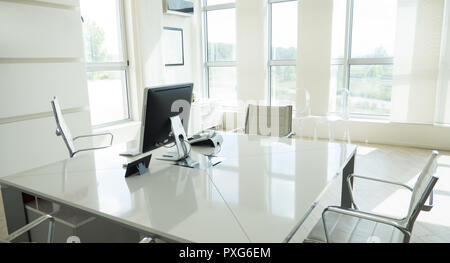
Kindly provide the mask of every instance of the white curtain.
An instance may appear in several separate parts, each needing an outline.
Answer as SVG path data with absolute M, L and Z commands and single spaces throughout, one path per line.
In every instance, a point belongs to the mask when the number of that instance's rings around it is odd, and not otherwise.
M 441 51 L 440 55 L 439 72 L 438 80 L 437 85 L 436 108 L 435 123 L 443 123 L 450 124 L 450 94 L 449 90 L 450 86 L 450 2 L 447 0 L 445 2 L 444 14 L 444 18 L 442 32 Z
M 396 29 L 394 63 L 391 115 L 391 120 L 396 122 L 419 123 L 430 124 L 434 122 L 436 99 L 436 85 L 438 76 L 442 26 L 443 16 L 444 0 L 398 0 L 397 20 Z

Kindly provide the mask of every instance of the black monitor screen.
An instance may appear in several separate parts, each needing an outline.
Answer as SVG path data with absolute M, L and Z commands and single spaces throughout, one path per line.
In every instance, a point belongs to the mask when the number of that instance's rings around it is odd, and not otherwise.
M 141 133 L 141 151 L 144 153 L 155 149 L 162 145 L 170 143 L 174 141 L 174 137 L 170 136 L 171 130 L 171 126 L 170 117 L 179 115 L 182 121 L 184 128 L 187 134 L 193 87 L 193 83 L 185 84 L 154 88 L 146 88 L 143 110 L 143 129 Z

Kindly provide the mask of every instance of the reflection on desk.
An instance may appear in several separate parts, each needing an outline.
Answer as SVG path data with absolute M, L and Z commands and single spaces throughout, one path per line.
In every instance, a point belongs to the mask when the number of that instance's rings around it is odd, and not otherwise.
M 82 154 L 72 159 L 14 175 L 0 178 L 0 183 L 63 204 L 68 205 L 146 233 L 162 236 L 173 241 L 212 242 L 283 242 L 305 215 L 313 203 L 323 191 L 331 180 L 341 173 L 344 166 L 348 164 L 356 152 L 356 146 L 336 143 L 306 141 L 286 138 L 274 138 L 251 135 L 228 133 L 222 133 L 224 141 L 220 152 L 214 154 L 223 158 L 223 162 L 216 166 L 205 169 L 194 169 L 176 166 L 169 162 L 152 159 L 149 168 L 149 172 L 141 176 L 124 178 L 123 159 L 119 154 L 125 149 L 125 145 L 118 146 L 103 150 Z M 200 158 L 202 148 L 193 147 L 192 158 Z M 152 154 L 160 154 L 167 149 L 157 149 Z

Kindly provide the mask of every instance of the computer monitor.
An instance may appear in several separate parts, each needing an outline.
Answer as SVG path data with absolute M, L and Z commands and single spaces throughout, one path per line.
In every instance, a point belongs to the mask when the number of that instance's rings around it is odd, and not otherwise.
M 174 137 L 172 134 L 172 127 L 170 118 L 178 115 L 180 118 L 186 133 L 188 128 L 191 102 L 192 98 L 193 84 L 191 83 L 152 88 L 146 88 L 144 94 L 141 134 L 140 143 L 140 152 L 145 153 L 175 141 Z

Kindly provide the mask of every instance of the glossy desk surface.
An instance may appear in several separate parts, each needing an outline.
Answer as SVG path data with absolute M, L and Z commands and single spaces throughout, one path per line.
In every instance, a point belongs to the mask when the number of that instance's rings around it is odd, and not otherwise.
M 225 158 L 222 163 L 207 169 L 195 169 L 176 166 L 169 162 L 158 160 L 154 158 L 168 150 L 164 148 L 154 151 L 148 172 L 141 176 L 124 177 L 125 170 L 121 165 L 128 160 L 118 154 L 126 149 L 125 144 L 102 150 L 81 154 L 77 157 L 28 171 L 0 178 L 0 184 L 13 187 L 29 193 L 101 216 L 146 232 L 157 234 L 176 241 L 209 242 L 283 242 L 328 184 L 342 169 L 356 152 L 356 145 L 320 142 L 229 133 L 223 133 L 224 142 L 221 150 L 215 155 Z M 198 152 L 203 152 L 207 149 L 198 147 L 193 152 L 193 158 L 200 158 Z

